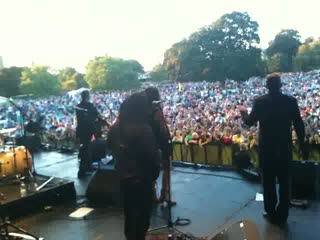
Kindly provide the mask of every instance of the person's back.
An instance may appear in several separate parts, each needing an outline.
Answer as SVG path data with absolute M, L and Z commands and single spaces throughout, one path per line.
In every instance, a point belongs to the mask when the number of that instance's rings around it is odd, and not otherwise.
M 269 149 L 274 151 L 281 150 L 288 151 L 288 147 L 290 147 L 292 143 L 291 136 L 292 123 L 294 119 L 294 107 L 295 99 L 289 96 L 285 95 L 281 93 L 277 93 L 271 94 L 271 93 L 256 99 L 257 119 L 259 122 L 259 143 L 261 148 L 266 150 Z
M 160 167 L 160 156 L 156 142 L 156 138 L 148 121 L 151 111 L 150 105 L 145 94 L 137 93 L 132 95 L 122 103 L 118 121 L 112 127 L 108 135 L 107 145 L 113 153 L 116 163 L 116 168 L 121 176 L 121 183 L 124 196 L 125 232 L 127 240 L 136 239 L 145 239 L 145 234 L 149 226 L 152 207 L 152 189 L 153 183 L 159 175 Z
M 304 125 L 300 113 L 296 99 L 290 96 L 285 95 L 281 93 L 280 89 L 282 85 L 281 83 L 280 76 L 276 75 L 272 75 L 268 77 L 267 84 L 267 88 L 269 89 L 269 93 L 255 99 L 252 111 L 249 116 L 244 118 L 244 122 L 249 125 L 253 125 L 255 122 L 259 122 L 259 147 L 260 163 L 264 164 L 273 165 L 274 162 L 286 161 L 291 159 L 292 135 L 292 123 L 294 126 L 300 143 L 303 144 L 304 138 Z M 269 160 L 264 161 L 265 157 Z
M 93 104 L 89 102 L 82 101 L 76 106 L 80 109 L 77 109 L 76 113 L 77 119 L 77 135 L 86 134 L 88 135 L 93 134 L 94 130 L 94 123 L 97 117 L 98 117 L 98 113 L 96 109 Z
M 107 144 L 109 149 L 113 151 L 114 156 L 116 159 L 116 163 L 115 167 L 119 172 L 123 178 L 138 177 L 144 178 L 148 179 L 153 178 L 158 174 L 157 172 L 159 169 L 159 161 L 160 163 L 158 152 L 156 148 L 156 142 L 151 127 L 147 124 L 127 124 L 120 129 L 119 126 L 119 122 L 116 122 L 109 131 L 108 136 Z
M 285 95 L 281 93 L 281 80 L 280 75 L 274 74 L 267 76 L 267 87 L 270 93 L 255 99 L 251 113 L 249 115 L 245 109 L 240 109 L 244 122 L 249 125 L 253 125 L 255 122 L 259 122 L 259 164 L 262 171 L 262 181 L 264 192 L 264 207 L 265 211 L 264 215 L 273 223 L 283 224 L 287 221 L 289 210 L 289 171 L 289 163 L 292 159 L 292 138 L 291 129 L 293 124 L 298 137 L 301 150 L 303 151 L 305 132 L 303 123 L 296 99 Z M 279 183 L 279 202 L 277 198 L 276 185 L 276 178 Z

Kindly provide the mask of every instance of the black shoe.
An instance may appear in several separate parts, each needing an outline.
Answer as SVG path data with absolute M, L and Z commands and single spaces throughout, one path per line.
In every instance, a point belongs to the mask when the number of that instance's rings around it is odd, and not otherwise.
M 280 227 L 285 227 L 287 223 L 287 218 L 282 218 L 278 216 L 276 212 L 272 214 L 268 214 L 268 213 L 264 211 L 263 214 L 264 217 L 272 224 L 276 225 Z
M 280 211 L 279 207 L 278 209 L 277 207 L 276 214 L 277 212 L 277 217 L 276 222 L 277 220 L 277 225 L 279 225 L 281 227 L 285 226 L 287 224 L 288 214 L 288 210 L 286 211 Z
M 282 218 L 278 219 L 277 220 L 276 224 L 280 227 L 285 227 L 287 224 L 287 219 L 280 219 Z
M 287 224 L 287 217 L 282 217 L 278 215 L 276 219 L 275 220 L 275 224 L 279 226 L 280 227 L 285 227 Z
M 265 210 L 262 214 L 264 218 L 266 218 L 269 222 L 273 224 L 277 224 L 276 218 L 276 214 L 274 213 L 267 213 Z

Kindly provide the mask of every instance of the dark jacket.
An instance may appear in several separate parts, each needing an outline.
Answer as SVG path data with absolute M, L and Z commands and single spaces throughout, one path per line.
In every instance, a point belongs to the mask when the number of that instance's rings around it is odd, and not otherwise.
M 292 124 L 293 124 L 299 140 L 302 144 L 303 143 L 305 135 L 304 125 L 300 113 L 296 99 L 278 92 L 279 93 L 271 93 L 262 96 L 255 99 L 251 113 L 244 117 L 244 122 L 250 126 L 259 121 L 259 155 L 261 165 L 276 162 L 286 162 L 292 159 Z
M 107 143 L 107 147 L 112 151 L 116 163 L 115 167 L 122 177 L 123 178 L 130 178 L 135 177 L 151 181 L 155 180 L 158 177 L 160 169 L 160 154 L 157 147 L 156 140 L 151 128 L 148 124 L 127 124 L 120 130 L 118 122 L 113 125 L 108 134 Z
M 88 111 L 78 110 L 77 108 L 76 112 L 77 122 L 77 126 L 76 131 L 77 137 L 91 137 L 91 136 L 95 131 L 95 120 L 98 118 L 99 114 L 97 110 L 92 103 L 88 102 L 82 102 L 76 106 L 83 109 L 85 109 Z

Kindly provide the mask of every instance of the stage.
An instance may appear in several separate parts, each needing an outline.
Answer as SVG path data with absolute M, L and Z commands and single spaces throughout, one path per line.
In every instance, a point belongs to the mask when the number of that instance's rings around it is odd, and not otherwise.
M 260 191 L 260 185 L 249 181 L 233 171 L 214 171 L 203 169 L 197 169 L 181 167 L 174 167 L 172 173 L 173 198 L 178 204 L 173 209 L 173 217 L 187 218 L 191 219 L 191 224 L 186 226 L 178 226 L 179 230 L 191 233 L 196 236 L 201 237 L 215 233 L 240 220 L 249 220 L 256 223 L 261 239 L 300 239 L 316 240 L 320 238 L 319 230 L 320 226 L 319 216 L 320 210 L 320 200 L 314 200 L 308 209 L 291 208 L 288 226 L 284 229 L 271 225 L 262 217 L 263 203 L 255 200 L 256 193 Z M 123 231 L 123 224 L 124 218 L 120 209 L 109 207 L 97 209 L 84 220 L 72 220 L 67 216 L 80 206 L 86 206 L 84 195 L 92 175 L 82 180 L 77 180 L 77 154 L 62 154 L 54 152 L 43 152 L 35 156 L 35 164 L 38 174 L 55 177 L 74 184 L 77 194 L 77 202 L 69 201 L 64 204 L 53 206 L 51 211 L 45 211 L 42 207 L 36 212 L 16 219 L 14 223 L 26 229 L 36 235 L 43 237 L 47 240 L 68 239 L 85 240 L 89 239 L 110 240 L 124 240 Z M 152 218 L 152 226 L 156 227 L 166 223 L 166 208 L 156 205 Z

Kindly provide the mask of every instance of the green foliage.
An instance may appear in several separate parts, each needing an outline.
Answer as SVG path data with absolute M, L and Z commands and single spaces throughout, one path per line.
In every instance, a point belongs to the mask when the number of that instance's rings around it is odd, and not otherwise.
M 314 41 L 313 39 L 309 38 L 308 37 L 309 41 L 306 40 L 304 44 L 299 47 L 297 54 L 294 60 L 295 70 L 298 71 L 308 71 L 316 69 L 320 69 L 320 40 Z
M 274 40 L 269 43 L 269 47 L 267 48 L 266 52 L 269 58 L 270 58 L 276 54 L 279 54 L 280 58 L 279 65 L 277 68 L 282 72 L 291 72 L 293 69 L 293 58 L 296 54 L 299 47 L 301 43 L 300 40 L 301 38 L 299 32 L 295 30 L 291 29 L 284 29 L 286 30 L 282 30 L 276 35 Z
M 11 67 L 9 68 L 4 68 L 1 70 L 0 71 L 0 95 L 2 96 L 9 97 L 17 95 L 20 93 L 19 90 L 19 86 L 21 81 L 20 79 L 23 68 L 17 67 Z
M 163 65 L 165 69 L 168 73 L 170 81 L 171 80 L 176 80 L 178 77 L 180 70 L 181 66 L 180 62 L 181 54 L 186 51 L 187 45 L 190 43 L 185 39 L 180 42 L 176 43 L 169 49 L 164 53 L 164 60 Z
M 61 86 L 59 81 L 58 80 L 57 76 L 49 72 L 50 68 L 46 66 L 42 66 L 36 65 L 31 68 L 26 68 L 22 71 L 21 76 L 20 92 L 24 94 L 32 94 L 40 96 L 52 95 L 56 95 L 60 93 L 61 89 Z
M 160 65 L 156 65 L 150 73 L 151 81 L 161 81 L 168 80 L 168 72 L 167 72 L 162 64 L 158 64 Z
M 138 73 L 144 73 L 144 69 L 142 65 L 136 60 L 127 60 L 127 61 L 132 67 L 133 71 L 137 72 Z
M 275 54 L 269 58 L 268 59 L 267 65 L 268 71 L 269 73 L 276 72 L 280 72 L 280 54 L 278 53 L 279 54 Z
M 86 82 L 85 77 L 85 75 L 81 73 L 77 73 L 75 77 L 76 87 L 76 89 L 83 88 L 88 88 L 89 86 L 90 85 Z
M 87 66 L 87 69 L 85 78 L 89 85 L 93 90 L 103 90 L 107 89 L 111 90 L 118 89 L 130 89 L 134 88 L 139 87 L 138 74 L 141 70 L 141 68 L 138 68 L 137 61 L 128 60 L 124 60 L 119 58 L 114 58 L 107 56 L 102 57 L 97 57 L 89 62 Z
M 66 68 L 60 70 L 58 75 L 58 79 L 61 85 L 62 90 L 65 91 L 69 91 L 83 87 L 88 87 L 88 85 L 86 81 L 84 79 L 84 75 L 80 73 L 78 73 L 75 69 L 70 67 L 66 67 Z
M 261 50 L 257 46 L 260 42 L 258 31 L 258 23 L 252 20 L 247 13 L 235 12 L 224 15 L 210 26 L 205 27 L 194 33 L 189 38 L 175 44 L 165 52 L 163 65 L 168 72 L 171 80 L 187 81 L 218 80 L 224 80 L 228 78 L 240 80 L 244 80 L 253 75 L 261 74 L 261 70 L 263 69 L 261 57 Z

